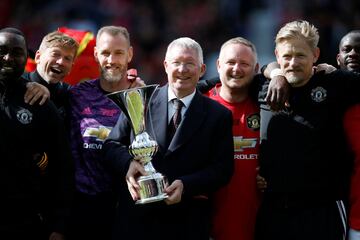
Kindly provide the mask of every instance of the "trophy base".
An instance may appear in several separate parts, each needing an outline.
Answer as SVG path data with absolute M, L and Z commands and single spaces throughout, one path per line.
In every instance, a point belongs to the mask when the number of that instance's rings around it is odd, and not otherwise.
M 135 204 L 145 204 L 154 202 L 161 201 L 167 198 L 169 196 L 166 194 L 161 194 L 161 195 L 153 197 L 146 198 L 142 199 L 136 201 Z
M 142 176 L 137 179 L 137 181 L 140 187 L 139 194 L 141 199 L 137 201 L 136 204 L 144 204 L 153 202 L 160 201 L 168 197 L 167 193 L 164 192 L 164 191 L 166 184 L 166 179 L 162 174 L 157 172 L 153 174 L 145 176 Z

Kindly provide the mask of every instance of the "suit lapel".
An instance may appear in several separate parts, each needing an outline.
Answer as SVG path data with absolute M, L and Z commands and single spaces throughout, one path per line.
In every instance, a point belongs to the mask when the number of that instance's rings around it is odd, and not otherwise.
M 201 126 L 206 117 L 206 113 L 203 104 L 203 96 L 199 93 L 197 91 L 193 98 L 189 107 L 186 112 L 184 117 L 171 142 L 168 149 L 168 154 L 174 151 L 189 140 L 195 133 L 197 129 Z
M 167 92 L 167 85 L 159 89 L 157 94 L 152 97 L 154 98 L 151 102 L 150 110 L 149 115 L 147 121 L 147 127 L 148 131 L 151 131 L 161 150 L 166 148 L 166 141 L 167 119 L 168 112 L 167 99 L 168 99 Z

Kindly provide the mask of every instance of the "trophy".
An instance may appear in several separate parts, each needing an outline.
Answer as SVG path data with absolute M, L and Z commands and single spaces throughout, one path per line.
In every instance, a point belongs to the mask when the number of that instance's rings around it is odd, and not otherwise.
M 134 140 L 129 147 L 129 153 L 133 156 L 134 160 L 139 161 L 143 166 L 148 175 L 144 176 L 140 176 L 137 180 L 140 187 L 139 193 L 140 199 L 135 204 L 143 204 L 152 202 L 161 201 L 169 196 L 164 191 L 166 180 L 164 176 L 155 170 L 151 162 L 153 155 L 158 151 L 158 145 L 156 141 L 152 139 L 146 131 L 145 118 L 151 96 L 159 85 L 154 84 L 142 87 L 139 87 L 125 90 L 111 93 L 107 95 L 115 104 L 119 106 L 123 114 L 125 114 L 130 123 L 135 136 Z

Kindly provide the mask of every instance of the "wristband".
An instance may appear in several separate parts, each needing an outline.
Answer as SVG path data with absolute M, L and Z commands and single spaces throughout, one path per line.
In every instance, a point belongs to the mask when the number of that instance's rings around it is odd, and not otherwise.
M 276 76 L 283 76 L 284 78 L 284 75 L 281 69 L 279 68 L 275 68 L 277 69 L 273 69 L 270 73 L 270 79 L 274 78 Z

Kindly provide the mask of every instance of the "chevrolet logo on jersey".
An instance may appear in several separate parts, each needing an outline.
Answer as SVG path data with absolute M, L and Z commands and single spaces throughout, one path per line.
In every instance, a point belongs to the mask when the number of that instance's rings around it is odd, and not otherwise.
M 244 148 L 254 148 L 256 146 L 257 140 L 256 138 L 243 138 L 243 136 L 234 136 L 234 151 L 237 152 L 242 152 Z
M 102 142 L 106 139 L 110 132 L 112 128 L 111 127 L 99 126 L 97 127 L 90 127 L 86 128 L 86 129 L 83 135 L 85 137 L 95 137 L 97 141 L 102 141 Z

